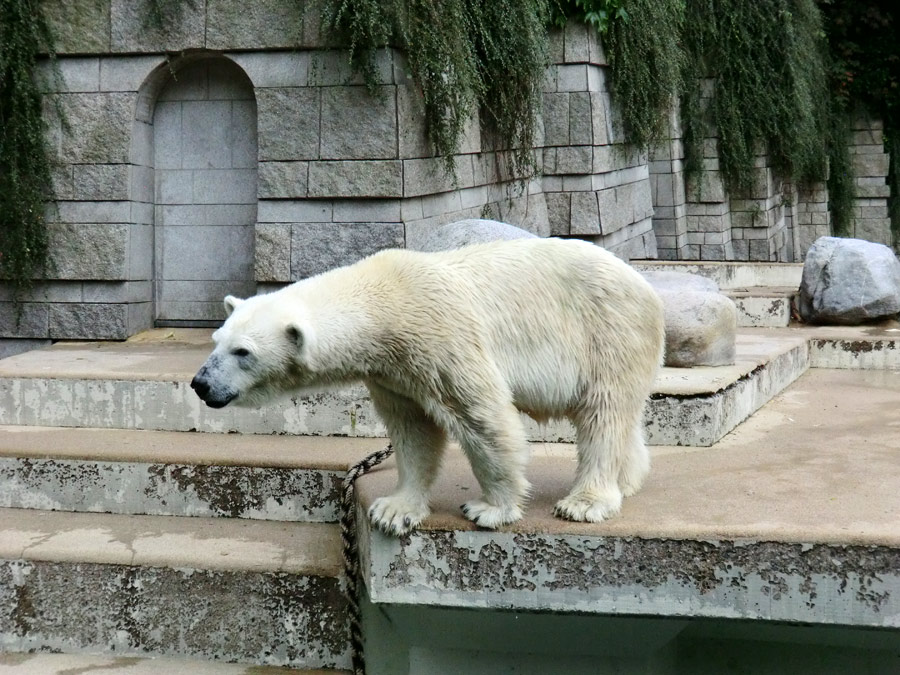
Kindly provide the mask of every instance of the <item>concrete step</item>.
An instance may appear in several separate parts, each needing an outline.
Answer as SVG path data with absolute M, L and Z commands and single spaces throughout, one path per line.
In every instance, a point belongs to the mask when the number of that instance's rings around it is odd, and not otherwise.
M 443 469 L 433 501 L 433 513 L 417 533 L 398 539 L 371 530 L 362 519 L 363 576 L 378 615 L 392 621 L 392 607 L 417 607 L 416 625 L 429 626 L 429 612 L 436 608 L 496 609 L 510 613 L 493 620 L 494 635 L 516 630 L 519 611 L 666 617 L 712 617 L 864 627 L 900 628 L 900 460 L 900 375 L 896 372 L 811 370 L 734 432 L 709 449 L 657 448 L 648 482 L 637 495 L 625 499 L 621 514 L 600 524 L 569 523 L 552 517 L 553 504 L 568 492 L 575 473 L 575 455 L 535 450 L 528 475 L 534 489 L 524 519 L 495 533 L 478 529 L 461 516 L 458 505 L 480 493 L 466 463 L 452 458 Z M 394 487 L 395 471 L 390 463 L 359 479 L 360 512 Z M 412 644 L 426 644 L 427 637 L 417 633 Z M 487 648 L 474 642 L 468 649 Z
M 799 292 L 797 288 L 783 287 L 750 287 L 730 289 L 723 292 L 734 301 L 737 309 L 737 324 L 739 328 L 780 328 L 787 327 L 791 322 L 794 312 L 794 306 Z
M 128 656 L 87 655 L 79 654 L 36 654 L 0 653 L 0 675 L 345 675 L 350 671 L 296 669 L 236 664 L 208 661 L 165 658 L 144 658 Z
M 380 438 L 387 434 L 362 386 L 292 399 L 257 410 L 228 407 L 218 410 L 206 407 L 189 388 L 190 379 L 209 352 L 208 332 L 189 333 L 193 340 L 142 340 L 119 343 L 64 343 L 0 361 L 0 425 L 80 427 L 257 434 L 286 434 Z M 772 334 L 749 331 L 738 336 L 738 363 L 725 368 L 662 369 L 647 415 L 647 433 L 650 444 L 705 445 L 713 443 L 806 369 L 808 348 L 803 338 L 789 334 Z M 532 441 L 572 442 L 575 432 L 567 422 L 554 422 L 543 426 L 523 417 Z
M 131 430 L 25 426 L 0 426 L 0 507 L 129 514 L 224 517 L 307 522 L 337 522 L 341 480 L 348 467 L 385 445 L 385 439 L 278 436 L 258 436 Z
M 337 526 L 315 523 L 284 523 L 226 519 L 72 513 L 0 508 L 0 642 L 1 652 L 47 651 L 206 659 L 270 666 L 336 669 L 349 667 L 345 609 L 339 582 L 341 560 Z
M 796 290 L 801 286 L 803 263 L 735 262 L 711 261 L 707 262 L 687 261 L 632 261 L 632 266 L 641 271 L 671 271 L 695 274 L 714 280 L 722 291 L 753 287 L 786 287 Z

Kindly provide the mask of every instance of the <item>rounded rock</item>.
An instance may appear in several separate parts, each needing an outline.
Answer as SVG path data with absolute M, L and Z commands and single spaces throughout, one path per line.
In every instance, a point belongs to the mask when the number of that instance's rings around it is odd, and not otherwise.
M 737 321 L 737 310 L 733 301 L 721 293 L 689 290 L 657 290 L 664 303 L 666 348 L 665 353 L 665 367 L 717 366 L 732 365 L 735 361 L 735 344 Z
M 891 249 L 884 245 L 857 239 L 822 237 L 814 242 L 806 256 L 800 290 L 799 308 L 802 319 L 808 323 L 853 325 L 898 314 L 900 310 L 900 263 Z

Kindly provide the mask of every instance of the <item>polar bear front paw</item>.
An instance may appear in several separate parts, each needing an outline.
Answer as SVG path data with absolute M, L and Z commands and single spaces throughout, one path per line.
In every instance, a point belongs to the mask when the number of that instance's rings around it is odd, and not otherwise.
M 396 494 L 376 499 L 373 503 L 368 512 L 371 523 L 383 532 L 390 535 L 400 536 L 408 533 L 417 527 L 429 514 L 429 509 L 426 503 L 419 500 L 413 500 L 402 494 Z
M 571 494 L 557 503 L 554 510 L 554 515 L 567 520 L 583 522 L 600 522 L 618 513 L 621 507 L 622 499 L 622 493 L 618 490 L 607 490 L 603 494 L 592 492 L 580 492 Z
M 517 521 L 522 517 L 523 513 L 520 507 L 514 505 L 502 507 L 494 506 L 482 500 L 477 500 L 468 502 L 461 507 L 465 517 L 480 526 L 485 528 L 494 529 L 500 526 Z

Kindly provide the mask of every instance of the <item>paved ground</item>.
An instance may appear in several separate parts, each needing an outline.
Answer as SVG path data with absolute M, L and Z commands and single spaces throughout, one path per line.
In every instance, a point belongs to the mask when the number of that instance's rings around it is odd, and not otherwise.
M 552 517 L 552 504 L 567 492 L 574 469 L 574 456 L 569 446 L 535 443 L 530 473 L 534 491 L 524 519 L 510 528 L 516 531 L 631 536 L 650 538 L 749 539 L 792 542 L 900 546 L 900 371 L 811 370 L 716 445 L 709 448 L 654 447 L 654 468 L 642 492 L 626 500 L 620 515 L 602 524 L 567 523 Z M 460 516 L 459 505 L 478 494 L 478 487 L 458 449 L 444 468 L 434 499 L 434 513 L 425 526 L 434 529 L 475 529 Z M 363 478 L 358 485 L 363 505 L 391 490 L 396 478 L 394 469 L 384 469 Z

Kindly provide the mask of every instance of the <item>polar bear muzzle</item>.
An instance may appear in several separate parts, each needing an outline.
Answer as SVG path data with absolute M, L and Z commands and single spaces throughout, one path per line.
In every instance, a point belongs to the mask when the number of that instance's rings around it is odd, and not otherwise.
M 191 387 L 202 401 L 209 407 L 218 409 L 224 407 L 238 396 L 237 392 L 229 388 L 218 385 L 214 378 L 210 377 L 210 363 L 211 358 L 201 368 L 191 381 Z

